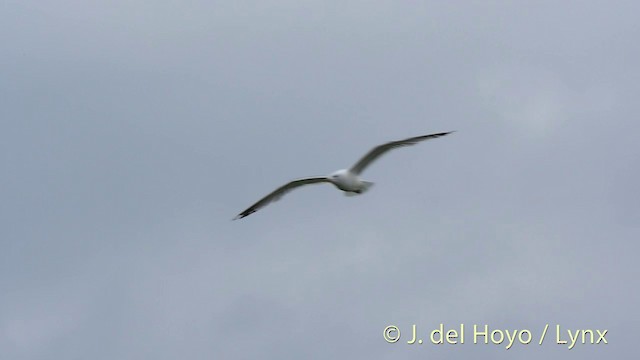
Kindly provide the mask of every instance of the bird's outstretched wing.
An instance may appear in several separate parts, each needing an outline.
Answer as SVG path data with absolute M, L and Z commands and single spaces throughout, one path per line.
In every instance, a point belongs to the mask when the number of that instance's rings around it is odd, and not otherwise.
M 311 178 L 306 178 L 294 180 L 278 188 L 269 194 L 264 197 L 254 204 L 236 216 L 233 220 L 240 219 L 245 217 L 253 213 L 272 202 L 278 200 L 286 193 L 295 188 L 305 185 L 326 182 L 330 182 L 327 177 L 309 177 Z
M 379 145 L 370 150 L 369 152 L 350 168 L 350 172 L 351 172 L 357 175 L 361 173 L 367 166 L 384 153 L 392 149 L 405 146 L 413 145 L 422 141 L 447 135 L 455 131 L 448 132 L 438 133 L 414 137 L 402 140 L 394 141 Z

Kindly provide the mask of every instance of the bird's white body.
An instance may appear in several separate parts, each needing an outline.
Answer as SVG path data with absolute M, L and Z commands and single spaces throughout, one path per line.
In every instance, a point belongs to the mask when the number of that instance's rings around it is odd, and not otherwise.
M 286 193 L 291 190 L 305 185 L 321 183 L 331 183 L 339 189 L 345 192 L 345 195 L 350 196 L 363 193 L 369 189 L 374 183 L 362 180 L 359 175 L 368 165 L 383 154 L 390 150 L 395 148 L 413 145 L 421 141 L 444 136 L 452 132 L 445 132 L 414 137 L 402 140 L 394 141 L 379 145 L 370 150 L 369 152 L 350 168 L 336 171 L 328 176 L 320 176 L 304 178 L 290 181 L 276 189 L 236 216 L 235 219 L 243 218 L 251 214 L 270 203 L 279 199 Z
M 373 183 L 366 181 L 362 180 L 359 176 L 353 173 L 347 169 L 341 169 L 333 173 L 328 177 L 329 181 L 333 184 L 339 189 L 344 191 L 350 193 L 360 194 L 366 191 Z

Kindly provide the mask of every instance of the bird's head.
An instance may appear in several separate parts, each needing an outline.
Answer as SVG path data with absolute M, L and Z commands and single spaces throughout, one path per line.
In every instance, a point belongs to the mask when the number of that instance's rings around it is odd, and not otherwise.
M 340 179 L 345 177 L 347 170 L 341 169 L 343 170 L 340 170 L 336 171 L 329 175 L 329 179 L 332 181 L 339 181 Z

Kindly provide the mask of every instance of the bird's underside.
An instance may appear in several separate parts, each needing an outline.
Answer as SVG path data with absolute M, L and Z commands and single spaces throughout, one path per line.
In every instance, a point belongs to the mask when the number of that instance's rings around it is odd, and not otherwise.
M 345 195 L 350 196 L 361 194 L 367 191 L 374 183 L 362 180 L 359 175 L 375 160 L 383 154 L 394 148 L 413 145 L 419 142 L 447 135 L 454 131 L 446 132 L 414 137 L 402 140 L 389 142 L 375 147 L 366 154 L 355 164 L 350 168 L 337 171 L 328 176 L 323 176 L 311 177 L 294 180 L 276 189 L 236 216 L 234 220 L 243 218 L 257 211 L 272 202 L 279 200 L 283 195 L 292 190 L 301 186 L 312 184 L 325 183 L 330 183 L 334 185 L 339 189 L 345 192 Z

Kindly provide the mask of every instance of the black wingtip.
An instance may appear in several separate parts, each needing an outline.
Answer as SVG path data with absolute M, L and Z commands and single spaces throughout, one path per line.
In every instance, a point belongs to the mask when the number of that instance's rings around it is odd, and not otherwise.
M 456 130 L 445 132 L 433 134 L 436 138 L 439 137 L 445 136 L 453 133 L 457 131 Z
M 244 218 L 247 216 L 248 216 L 257 211 L 258 210 L 252 209 L 248 209 L 243 212 L 239 214 L 231 220 L 236 220 Z

